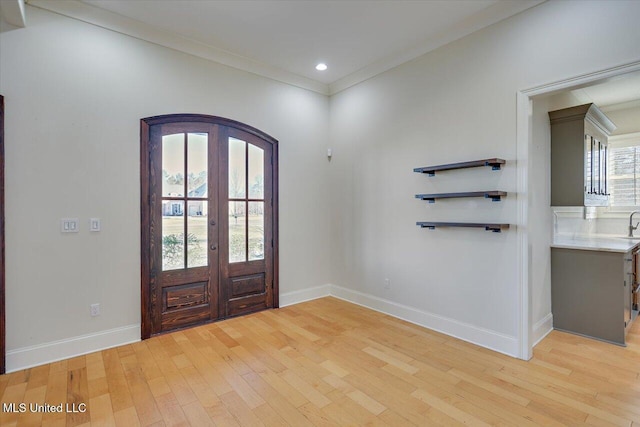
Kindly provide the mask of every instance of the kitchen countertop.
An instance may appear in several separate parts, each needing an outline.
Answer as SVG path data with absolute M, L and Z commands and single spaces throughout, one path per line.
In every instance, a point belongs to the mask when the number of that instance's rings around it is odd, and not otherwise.
M 551 246 L 553 248 L 560 248 L 582 250 L 600 251 L 625 253 L 633 249 L 640 244 L 640 236 L 632 239 L 620 236 L 606 235 L 586 235 L 564 234 L 555 234 Z

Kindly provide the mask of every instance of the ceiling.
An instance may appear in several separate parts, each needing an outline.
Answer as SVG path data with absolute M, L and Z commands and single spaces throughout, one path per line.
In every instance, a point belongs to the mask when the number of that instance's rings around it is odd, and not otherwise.
M 252 0 L 135 0 L 26 0 L 29 5 L 46 9 L 123 33 L 292 84 L 330 95 L 443 45 L 543 2 L 544 0 L 394 0 Z M 315 71 L 315 64 L 325 62 L 329 69 L 323 72 Z
M 571 90 L 571 94 L 582 103 L 594 103 L 600 107 L 609 107 L 618 106 L 620 107 L 636 105 L 640 99 L 640 72 L 634 72 L 615 77 L 586 87 Z

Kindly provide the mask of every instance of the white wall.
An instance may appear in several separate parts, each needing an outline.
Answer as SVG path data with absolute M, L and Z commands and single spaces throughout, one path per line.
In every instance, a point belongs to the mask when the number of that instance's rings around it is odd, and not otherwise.
M 640 132 L 640 106 L 635 106 L 628 108 L 604 108 L 605 113 L 617 127 L 616 128 L 612 135 L 622 135 L 630 133 Z
M 530 282 L 531 326 L 531 332 L 530 343 L 535 344 L 549 332 L 552 326 L 551 305 L 551 284 L 550 247 L 554 223 L 550 208 L 551 171 L 550 126 L 548 111 L 553 110 L 547 99 L 533 100 L 532 123 L 532 145 L 530 153 L 530 161 L 532 166 L 530 173 L 529 215 L 531 219 L 529 238 L 530 261 L 529 278 Z
M 317 182 L 327 182 L 328 97 L 213 63 L 28 6 L 26 29 L 13 29 L 3 25 L 0 40 L 0 91 L 6 98 L 6 306 L 8 370 L 68 355 L 67 350 L 87 351 L 139 338 L 140 312 L 140 280 L 139 119 L 149 116 L 181 112 L 217 115 L 240 121 L 261 129 L 280 141 L 280 289 L 282 294 L 329 283 L 329 236 L 327 222 L 327 188 Z M 77 234 L 61 235 L 59 222 L 62 217 L 80 217 L 81 231 Z M 95 235 L 88 232 L 89 217 L 101 217 L 103 231 Z M 102 304 L 102 316 L 90 318 L 88 305 L 98 302 Z
M 414 320 L 509 354 L 518 353 L 518 283 L 516 230 L 494 235 L 481 230 L 454 229 L 420 230 L 414 223 L 419 220 L 488 221 L 516 223 L 516 95 L 518 91 L 638 60 L 640 2 L 548 2 L 398 67 L 332 97 L 330 123 L 334 157 L 331 165 L 332 213 L 332 249 L 333 283 L 351 291 L 384 300 L 391 313 L 411 308 Z M 411 172 L 413 167 L 490 157 L 506 158 L 508 166 L 501 172 L 479 169 L 442 173 L 431 179 Z M 427 204 L 413 199 L 417 192 L 439 192 L 496 189 L 511 193 L 503 203 L 464 199 Z M 548 237 L 531 239 L 529 268 L 533 296 L 548 292 L 548 263 L 544 246 Z M 531 214 L 547 211 L 541 218 L 532 215 L 530 233 L 549 226 L 548 195 L 525 195 L 533 206 Z M 548 154 L 533 147 L 532 189 L 548 187 L 544 173 L 534 173 Z M 550 303 L 540 301 L 531 307 L 532 323 L 544 322 L 550 311 Z M 584 31 L 586 23 L 598 23 L 598 32 Z M 391 290 L 384 289 L 384 277 L 391 278 Z
M 548 2 L 451 44 L 344 91 L 331 99 L 29 7 L 27 29 L 7 29 L 0 36 L 0 90 L 6 101 L 7 339 L 9 369 L 45 361 L 42 356 L 57 357 L 52 350 L 85 342 L 80 352 L 137 338 L 139 322 L 139 118 L 177 112 L 205 113 L 227 117 L 253 125 L 280 140 L 280 218 L 281 292 L 288 295 L 319 288 L 509 354 L 518 353 L 518 281 L 516 229 L 516 91 L 638 60 L 640 2 L 603 2 Z M 546 273 L 544 239 L 532 239 L 530 266 L 531 294 L 541 299 L 531 307 L 533 324 L 544 320 L 550 306 L 544 301 Z M 448 172 L 429 178 L 412 172 L 413 167 L 496 156 L 508 160 L 505 169 L 495 172 L 485 168 Z M 480 199 L 446 200 L 430 205 L 413 198 L 415 193 L 478 190 L 508 190 L 509 196 L 499 204 Z M 421 230 L 414 223 L 420 220 L 509 222 L 513 229 L 499 234 L 463 229 Z M 73 215 L 83 219 L 83 232 L 72 236 L 59 234 L 59 218 Z M 102 217 L 104 231 L 95 236 L 86 232 L 86 221 L 93 216 Z M 548 186 L 542 174 L 531 173 L 532 189 Z M 526 195 L 536 213 L 547 195 Z M 88 305 L 100 301 L 103 315 L 90 319 Z M 547 154 L 534 146 L 532 154 L 533 170 Z M 585 23 L 598 23 L 599 32 L 585 32 Z M 531 231 L 547 227 L 534 218 Z M 326 148 L 330 146 L 335 154 L 327 163 Z M 384 278 L 390 278 L 390 290 L 384 287 Z

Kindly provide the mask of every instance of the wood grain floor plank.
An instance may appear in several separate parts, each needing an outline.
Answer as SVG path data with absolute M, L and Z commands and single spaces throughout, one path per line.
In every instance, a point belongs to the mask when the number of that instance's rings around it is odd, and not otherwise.
M 333 298 L 324 298 L 275 310 L 271 310 L 157 336 L 144 341 L 0 376 L 0 403 L 88 404 L 87 412 L 64 413 L 0 411 L 0 426 L 168 426 L 172 425 L 252 427 L 257 426 L 329 427 L 340 426 L 414 426 L 499 425 L 525 427 L 579 425 L 640 427 L 640 320 L 632 326 L 626 348 L 556 331 L 549 334 L 535 347 L 531 361 L 523 361 Z
M 116 426 L 121 427 L 136 427 L 140 426 L 139 418 L 136 411 L 134 407 L 130 407 L 119 411 L 114 411 L 114 418 Z
M 188 421 L 189 425 L 194 426 L 203 426 L 201 427 L 215 426 L 215 424 L 203 406 L 197 402 L 194 402 L 183 406 L 182 409 Z

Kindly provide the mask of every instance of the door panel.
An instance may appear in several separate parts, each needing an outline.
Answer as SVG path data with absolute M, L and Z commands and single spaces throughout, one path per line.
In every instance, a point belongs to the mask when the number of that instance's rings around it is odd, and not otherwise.
M 218 196 L 216 180 L 218 166 L 217 145 L 217 125 L 188 123 L 160 125 L 151 128 L 150 136 L 151 168 L 151 201 L 150 205 L 152 222 L 151 243 L 151 279 L 152 283 L 151 308 L 153 323 L 152 334 L 218 318 L 219 306 L 217 232 L 216 227 L 218 215 Z M 159 229 L 153 228 L 158 223 Z
M 212 116 L 192 115 L 173 115 L 143 119 L 141 125 L 142 275 L 142 338 L 174 329 L 277 306 L 277 205 L 277 145 L 277 141 L 265 134 L 244 124 Z
M 221 145 L 221 157 L 223 164 L 220 175 L 226 207 L 221 209 L 228 214 L 221 217 L 220 229 L 226 231 L 221 237 L 221 281 L 225 306 L 225 316 L 233 316 L 262 308 L 274 307 L 273 294 L 274 262 L 272 242 L 273 234 L 273 212 L 272 203 L 273 197 L 272 146 L 256 136 L 238 129 L 227 128 L 220 139 L 227 142 Z
M 4 211 L 4 125 L 4 98 L 0 94 L 0 374 L 5 374 L 5 262 Z

